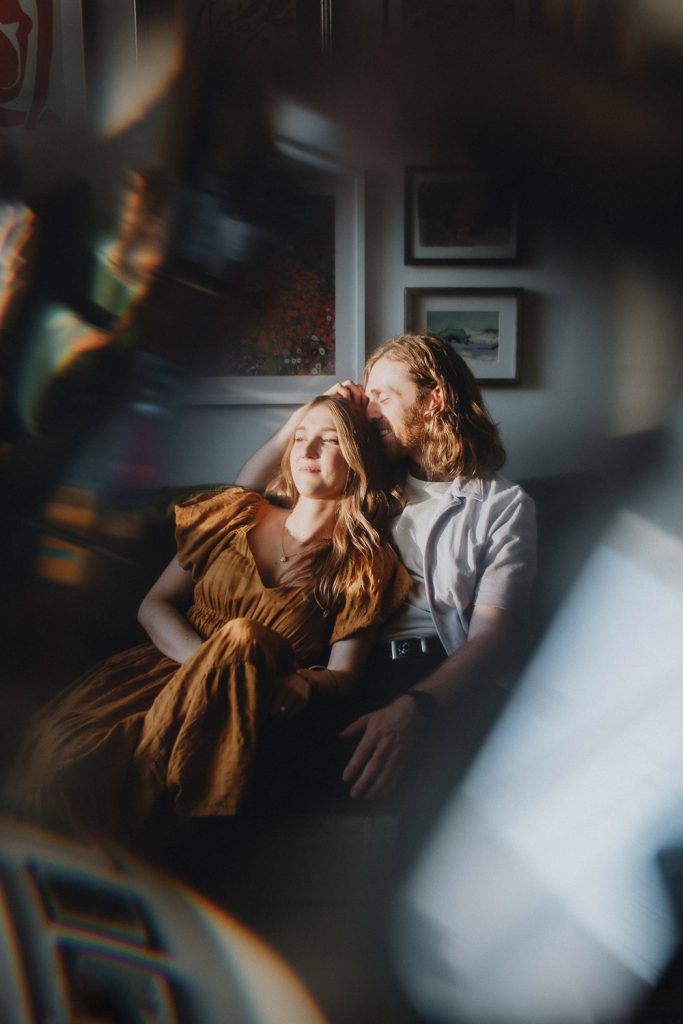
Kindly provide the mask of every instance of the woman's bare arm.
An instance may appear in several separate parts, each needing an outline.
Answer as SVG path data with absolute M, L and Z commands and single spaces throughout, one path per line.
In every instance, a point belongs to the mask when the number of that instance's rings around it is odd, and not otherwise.
M 262 445 L 247 461 L 240 469 L 234 482 L 239 485 L 258 491 L 263 491 L 270 480 L 278 473 L 281 461 L 291 434 L 297 427 L 302 415 L 302 408 L 297 408 L 273 436 Z
M 350 693 L 366 659 L 376 640 L 377 631 L 376 627 L 369 627 L 346 639 L 338 641 L 332 645 L 326 671 L 331 674 L 336 682 L 335 688 L 340 693 Z
M 193 584 L 190 571 L 182 568 L 176 556 L 169 564 L 142 601 L 138 611 L 138 620 L 160 652 L 180 664 L 188 659 L 201 644 L 203 640 L 190 624 L 184 613 L 192 594 Z
M 271 714 L 280 717 L 292 717 L 301 711 L 307 704 L 314 689 L 343 698 L 351 693 L 356 679 L 373 643 L 376 631 L 374 628 L 369 628 L 348 639 L 336 642 L 331 648 L 327 666 L 316 666 L 312 668 L 300 667 L 290 674 L 275 680 L 271 695 L 269 709 Z

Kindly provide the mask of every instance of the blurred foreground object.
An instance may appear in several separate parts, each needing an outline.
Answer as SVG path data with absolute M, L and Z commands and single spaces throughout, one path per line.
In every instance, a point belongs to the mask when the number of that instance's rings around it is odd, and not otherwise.
M 4 332 L 12 327 L 18 306 L 29 283 L 35 235 L 35 213 L 21 201 L 10 199 L 0 200 L 0 330 Z
M 680 1003 L 674 1017 L 637 1016 L 669 965 L 681 940 L 681 866 L 683 862 L 683 751 L 681 746 L 683 641 L 683 408 L 680 404 L 658 465 L 639 478 L 611 526 L 597 546 L 522 677 L 512 702 L 440 819 L 399 899 L 396 955 L 405 986 L 427 1020 L 497 1024 L 576 1024 L 679 1019 Z
M 35 1021 L 128 1024 L 144 1021 L 148 1024 L 231 1022 L 238 1024 L 325 1024 L 311 997 L 281 960 L 245 928 L 197 895 L 122 854 L 84 846 L 4 820 L 0 825 L 0 1014 L 3 1024 L 28 1024 Z

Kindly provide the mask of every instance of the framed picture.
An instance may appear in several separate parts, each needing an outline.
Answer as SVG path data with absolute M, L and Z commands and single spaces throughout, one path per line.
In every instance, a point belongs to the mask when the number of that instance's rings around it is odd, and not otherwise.
M 0 12 L 0 35 L 4 42 L 0 78 L 0 128 L 4 131 L 62 127 L 79 122 L 85 111 L 85 63 L 81 3 L 77 0 L 6 0 Z
M 519 330 L 520 308 L 523 290 L 516 289 L 406 288 L 405 293 L 405 321 L 407 331 L 429 331 L 440 336 L 449 342 L 457 353 L 463 357 L 481 383 L 513 383 L 519 381 Z
M 512 262 L 518 257 L 518 212 L 516 199 L 502 185 L 467 166 L 454 167 L 410 167 L 406 169 L 405 192 L 405 264 L 445 264 L 479 262 Z
M 251 333 L 227 338 L 218 374 L 199 378 L 192 389 L 191 400 L 201 404 L 300 404 L 329 388 L 338 379 L 360 379 L 364 355 L 364 191 L 362 175 L 328 171 L 316 173 L 310 187 L 310 202 L 305 219 L 304 243 L 292 248 L 283 261 L 276 291 Z

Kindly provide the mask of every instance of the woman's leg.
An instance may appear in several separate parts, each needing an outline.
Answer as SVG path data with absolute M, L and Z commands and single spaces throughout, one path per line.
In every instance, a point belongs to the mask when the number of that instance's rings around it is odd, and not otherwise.
M 134 753 L 129 796 L 134 818 L 140 825 L 161 806 L 169 803 L 176 817 L 235 814 L 249 785 L 261 724 L 266 714 L 272 680 L 292 670 L 295 658 L 287 642 L 265 626 L 248 619 L 234 619 L 216 631 L 177 671 L 145 715 L 138 743 Z
M 47 704 L 30 725 L 3 787 L 3 806 L 14 815 L 75 834 L 117 834 L 122 827 L 120 804 L 133 751 L 137 742 L 140 721 L 177 666 L 149 643 L 120 653 L 95 666 Z

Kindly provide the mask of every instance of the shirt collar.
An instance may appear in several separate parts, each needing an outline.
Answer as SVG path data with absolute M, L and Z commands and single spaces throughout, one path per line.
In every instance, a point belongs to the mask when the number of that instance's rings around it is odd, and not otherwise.
M 461 497 L 470 497 L 483 502 L 484 495 L 482 478 L 476 477 L 466 481 L 459 477 L 453 481 L 449 490 L 449 496 L 452 498 Z
M 434 498 L 439 497 L 450 492 L 451 482 L 429 481 L 425 481 L 415 477 L 407 472 L 404 483 L 404 491 L 409 502 L 412 500 L 421 501 L 427 498 Z

